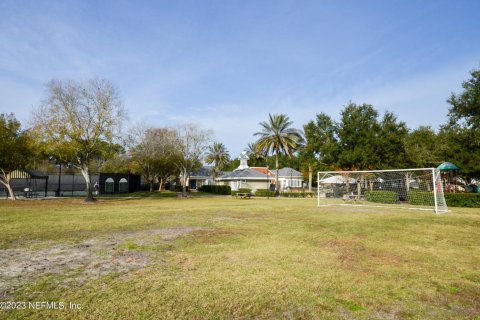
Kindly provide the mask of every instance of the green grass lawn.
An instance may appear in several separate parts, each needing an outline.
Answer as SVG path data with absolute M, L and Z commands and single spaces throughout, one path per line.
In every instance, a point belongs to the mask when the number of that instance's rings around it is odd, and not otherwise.
M 179 198 L 103 199 L 95 204 L 86 204 L 77 199 L 25 201 L 0 201 L 0 251 L 18 253 L 63 248 L 67 257 L 69 248 L 81 248 L 88 242 L 99 256 L 99 268 L 111 268 L 111 251 L 118 257 L 129 258 L 118 261 L 149 261 L 145 265 L 125 271 L 109 272 L 93 277 L 86 274 L 97 266 L 91 263 L 70 268 L 53 268 L 28 277 L 21 274 L 14 279 L 0 276 L 0 281 L 12 283 L 12 288 L 7 287 L 0 301 L 38 302 L 43 301 L 80 304 L 80 310 L 49 310 L 45 308 L 8 311 L 0 310 L 0 318 L 15 319 L 27 318 L 42 319 L 60 318 L 71 319 L 221 319 L 230 318 L 345 319 L 480 319 L 480 213 L 478 209 L 453 208 L 452 213 L 440 215 L 425 211 L 360 207 L 316 207 L 316 199 L 241 199 L 203 196 L 184 199 Z M 180 232 L 169 238 L 164 233 Z

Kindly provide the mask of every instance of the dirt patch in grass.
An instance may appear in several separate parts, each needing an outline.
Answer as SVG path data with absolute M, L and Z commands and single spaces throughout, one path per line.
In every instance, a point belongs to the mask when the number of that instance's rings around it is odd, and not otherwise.
M 153 255 L 167 246 L 169 242 L 183 235 L 207 229 L 199 227 L 177 227 L 133 232 L 124 232 L 112 234 L 106 237 L 89 239 L 77 244 L 57 244 L 50 247 L 37 250 L 33 249 L 10 249 L 0 250 L 0 300 L 4 300 L 10 297 L 18 287 L 38 277 L 49 274 L 60 274 L 73 269 L 83 270 L 77 279 L 81 282 L 115 272 L 124 272 L 145 267 L 153 262 Z
M 401 264 L 408 263 L 408 260 L 387 251 L 374 250 L 364 245 L 363 241 L 351 239 L 341 239 L 337 240 L 331 240 L 324 243 L 324 246 L 337 253 L 337 259 L 341 264 L 350 269 L 354 266 L 358 267 L 363 262 L 370 267 L 375 264 L 397 266 Z
M 194 241 L 198 244 L 216 244 L 224 242 L 227 237 L 231 239 L 238 236 L 244 236 L 245 231 L 238 227 L 234 229 L 233 228 L 215 229 L 208 229 L 200 230 L 195 233 L 195 237 Z

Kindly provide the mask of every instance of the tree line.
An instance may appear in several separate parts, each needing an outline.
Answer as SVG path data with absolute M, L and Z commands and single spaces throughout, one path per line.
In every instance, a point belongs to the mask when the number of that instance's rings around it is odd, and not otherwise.
M 381 117 L 372 105 L 366 104 L 359 105 L 351 103 L 344 107 L 340 115 L 340 119 L 337 123 L 328 115 L 324 113 L 317 114 L 315 119 L 306 124 L 304 130 L 307 143 L 299 152 L 302 164 L 311 170 L 355 170 L 435 167 L 445 161 L 450 161 L 460 167 L 464 175 L 475 177 L 480 177 L 480 70 L 474 70 L 470 72 L 471 78 L 462 84 L 463 91 L 457 94 L 452 93 L 447 101 L 450 105 L 446 121 L 437 131 L 429 126 L 421 126 L 410 131 L 405 122 L 399 121 L 395 115 L 388 111 Z
M 52 80 L 47 86 L 47 98 L 33 114 L 31 127 L 23 130 L 19 121 L 11 114 L 0 114 L 0 182 L 15 199 L 10 183 L 10 171 L 32 166 L 31 159 L 54 159 L 59 163 L 67 163 L 79 170 L 85 178 L 88 202 L 94 200 L 90 178 L 91 167 L 94 163 L 105 171 L 139 173 L 150 185 L 151 192 L 155 182 L 159 182 L 159 190 L 168 181 L 182 175 L 185 195 L 189 175 L 200 168 L 203 162 L 213 165 L 213 176 L 219 176 L 222 171 L 235 169 L 239 160 L 232 159 L 224 144 L 213 139 L 213 132 L 189 123 L 173 127 L 154 127 L 137 124 L 126 133 L 122 131 L 127 116 L 117 90 L 113 84 L 103 79 L 93 79 L 85 82 Z M 247 145 L 251 166 L 267 166 L 278 171 L 281 166 L 288 166 L 303 172 L 312 187 L 313 172 L 324 170 L 354 170 L 426 167 L 438 166 L 443 161 L 455 162 L 465 175 L 480 177 L 480 70 L 472 70 L 470 79 L 462 83 L 463 91 L 457 94 L 452 93 L 447 101 L 450 105 L 446 122 L 437 130 L 426 125 L 412 130 L 392 112 L 387 111 L 382 116 L 371 104 L 356 104 L 352 102 L 342 108 L 338 122 L 326 113 L 319 113 L 300 130 L 293 127 L 293 123 L 286 114 L 270 114 L 268 120 L 259 123 L 261 129 L 252 136 L 258 138 Z

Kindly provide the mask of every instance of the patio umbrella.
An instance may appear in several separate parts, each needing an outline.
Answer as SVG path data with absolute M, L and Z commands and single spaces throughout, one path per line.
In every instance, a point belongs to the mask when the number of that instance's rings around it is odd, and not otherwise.
M 320 182 L 322 184 L 344 184 L 348 183 L 353 184 L 351 183 L 356 183 L 356 180 L 352 178 L 345 177 L 340 175 L 336 175 L 327 178 L 321 179 Z
M 448 162 L 444 162 L 438 166 L 437 169 L 440 170 L 444 180 L 446 181 L 445 190 L 445 191 L 450 192 L 456 192 L 457 190 L 457 184 L 456 177 L 458 173 L 461 170 L 455 164 Z
M 454 171 L 459 170 L 459 167 L 458 167 L 454 164 L 450 162 L 444 162 L 436 168 L 442 171 Z

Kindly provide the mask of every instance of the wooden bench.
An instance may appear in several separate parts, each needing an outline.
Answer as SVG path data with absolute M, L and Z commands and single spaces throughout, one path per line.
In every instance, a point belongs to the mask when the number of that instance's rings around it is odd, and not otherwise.
M 252 196 L 252 194 L 250 193 L 238 193 L 234 196 L 236 196 L 236 198 L 250 199 Z

